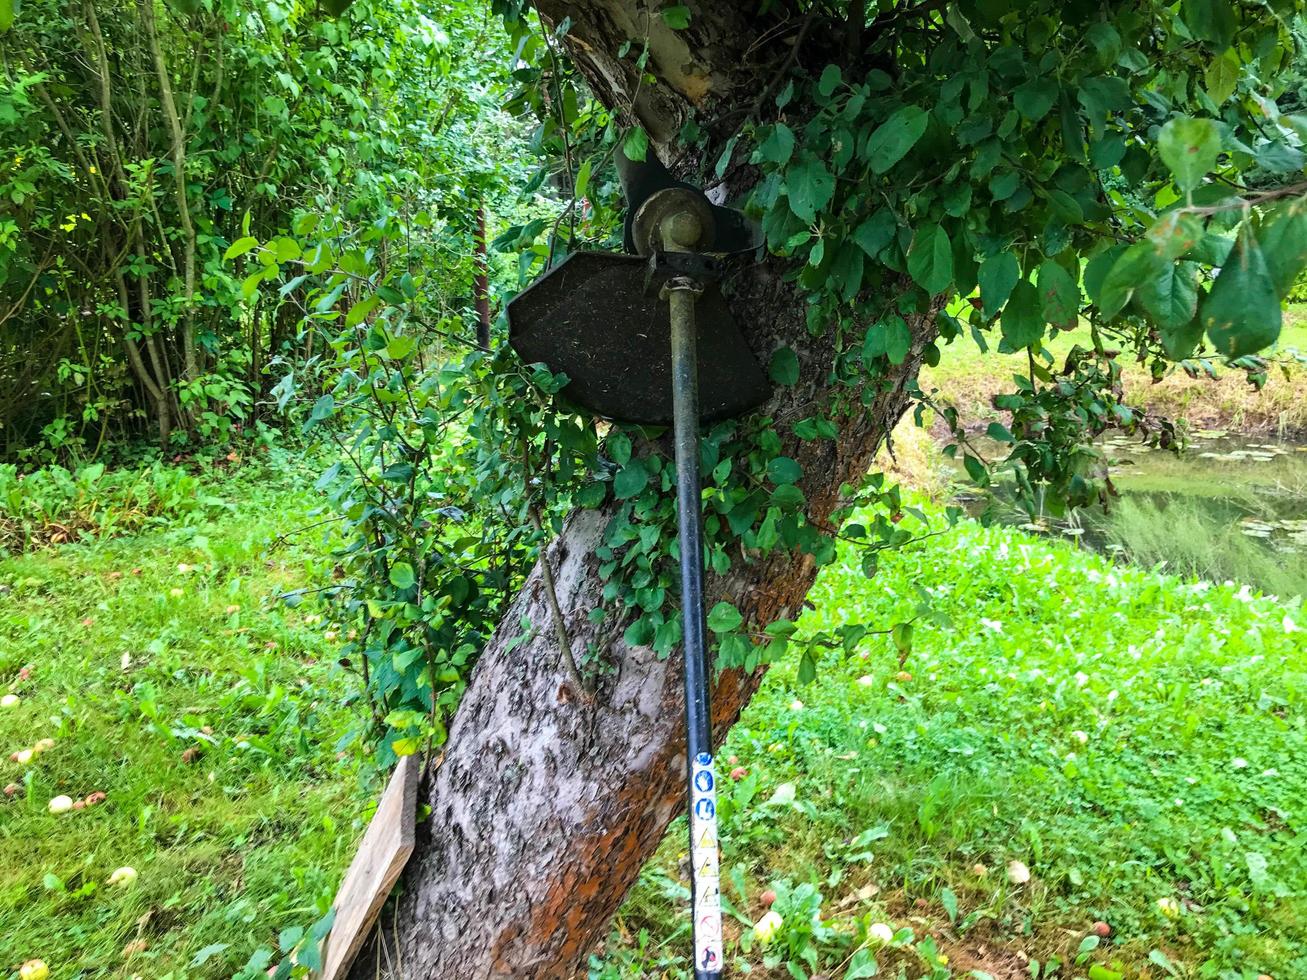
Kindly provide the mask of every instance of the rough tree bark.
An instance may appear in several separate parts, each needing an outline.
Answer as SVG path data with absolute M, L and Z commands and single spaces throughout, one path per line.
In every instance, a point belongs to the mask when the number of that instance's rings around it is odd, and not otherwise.
M 354 978 L 569 977 L 603 934 L 611 916 L 683 803 L 685 785 L 681 658 L 660 659 L 651 649 L 625 646 L 620 624 L 591 624 L 586 615 L 602 602 L 595 550 L 609 515 L 601 510 L 573 514 L 548 554 L 573 649 L 599 648 L 613 669 L 600 678 L 592 705 L 568 696 L 538 567 L 482 654 L 452 726 L 446 750 L 421 789 L 432 815 L 419 828 L 418 848 L 404 874 L 398 906 L 355 963 Z M 639 0 L 539 1 L 539 8 L 550 21 L 572 18 L 568 44 L 599 99 L 633 113 L 665 152 L 691 106 L 708 116 L 744 118 L 767 89 L 802 26 L 782 12 L 760 22 L 755 0 L 693 2 L 690 29 L 672 32 Z M 831 337 L 810 337 L 802 303 L 779 262 L 746 263 L 724 286 L 760 363 L 782 344 L 795 348 L 803 368 L 799 385 L 777 391 L 769 410 L 783 431 L 821 405 L 833 352 Z M 906 389 L 933 334 L 933 316 L 911 322 L 914 340 L 910 355 L 887 379 L 867 409 L 842 420 L 837 442 L 789 440 L 784 451 L 802 463 L 810 516 L 822 522 L 840 502 L 840 485 L 857 481 L 908 404 Z M 759 564 L 738 563 L 727 577 L 708 576 L 709 605 L 727 598 L 758 625 L 797 613 L 816 575 L 811 559 L 783 555 Z M 753 695 L 765 671 L 727 670 L 719 676 L 713 694 L 714 737 L 719 743 Z M 633 57 L 616 57 L 624 41 L 647 34 L 657 86 L 637 86 Z M 514 643 L 523 617 L 536 625 L 527 641 Z

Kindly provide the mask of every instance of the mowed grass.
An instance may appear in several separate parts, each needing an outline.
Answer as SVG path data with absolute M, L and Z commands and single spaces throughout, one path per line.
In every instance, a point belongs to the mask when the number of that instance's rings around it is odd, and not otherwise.
M 758 977 L 866 977 L 872 958 L 886 977 L 1031 977 L 1082 977 L 1307 977 L 1307 827 L 1307 636 L 1300 602 L 1276 603 L 1235 587 L 1209 586 L 1120 567 L 1064 544 L 965 523 L 920 547 L 887 556 L 877 580 L 864 580 L 852 549 L 821 576 L 802 626 L 807 633 L 859 622 L 880 630 L 918 615 L 924 589 L 934 616 L 917 620 L 913 647 L 902 661 L 886 637 L 867 638 L 848 655 L 827 655 L 813 684 L 797 684 L 794 657 L 776 666 L 721 754 L 746 773 L 723 781 L 722 807 L 729 963 Z M 361 830 L 376 783 L 362 746 L 339 743 L 360 721 L 347 702 L 357 683 L 334 664 L 333 624 L 317 621 L 311 605 L 290 610 L 269 596 L 331 580 L 321 528 L 277 539 L 312 520 L 308 473 L 237 475 L 207 488 L 231 504 L 208 522 L 0 560 L 0 686 L 19 693 L 19 705 L 0 710 L 0 766 L 19 789 L 0 808 L 0 966 L 44 958 L 54 975 L 165 978 L 255 976 L 325 910 Z M 678 822 L 626 902 L 592 976 L 684 976 L 688 921 L 679 858 L 686 845 Z M 770 886 L 783 924 L 766 947 L 754 933 Z M 56 816 L 46 808 L 57 794 L 80 799 L 104 791 L 104 802 Z M 4 760 L 45 737 L 55 743 L 26 766 Z M 1093 921 L 1109 922 L 1113 936 L 1084 948 Z M 138 871 L 125 888 L 107 883 L 119 866 Z M 1009 880 L 1010 861 L 1029 867 L 1029 882 Z M 869 937 L 881 922 L 893 930 L 887 947 Z
M 17 786 L 0 801 L 0 967 L 5 972 L 32 958 L 44 959 L 55 976 L 227 977 L 242 967 L 256 950 L 275 951 L 281 929 L 313 924 L 324 912 L 362 825 L 361 762 L 352 754 L 337 758 L 336 741 L 358 721 L 339 705 L 352 683 L 334 663 L 331 644 L 309 608 L 288 610 L 273 594 L 322 582 L 326 577 L 320 528 L 278 543 L 277 534 L 307 523 L 312 496 L 285 484 L 310 477 L 254 470 L 208 490 L 228 500 L 229 508 L 205 524 L 0 559 L 0 689 L 18 693 L 19 704 L 0 711 L 0 781 Z M 56 816 L 47 807 L 56 795 L 82 801 L 92 793 L 106 794 L 100 803 Z M 55 743 L 24 766 L 8 756 L 47 738 Z M 137 879 L 123 887 L 107 881 L 123 865 L 136 869 Z
M 1146 366 L 1124 358 L 1122 362 L 1126 403 L 1158 415 L 1186 421 L 1193 426 L 1228 429 L 1272 435 L 1301 435 L 1307 432 L 1307 363 L 1292 363 L 1293 352 L 1307 357 L 1307 304 L 1293 304 L 1286 309 L 1283 331 L 1273 353 L 1289 358 L 1287 377 L 1278 367 L 1272 370 L 1264 387 L 1260 392 L 1247 383 L 1243 372 L 1225 368 L 1214 362 L 1217 378 L 1202 376 L 1192 379 L 1174 368 L 1161 382 L 1154 383 Z M 959 408 L 965 424 L 982 429 L 991 420 L 1000 416 L 991 405 L 994 395 L 1015 390 L 1011 375 L 1028 373 L 1026 354 L 982 353 L 968 334 L 943 348 L 940 365 L 923 370 L 920 383 L 924 392 L 937 391 L 940 399 Z M 1089 346 L 1088 328 L 1082 324 L 1079 330 L 1061 333 L 1046 344 L 1057 371 L 1074 345 Z
M 826 630 L 858 622 L 880 630 L 917 615 L 922 589 L 950 626 L 918 620 L 912 650 L 902 661 L 886 636 L 865 641 L 849 656 L 828 654 L 814 683 L 798 685 L 792 661 L 774 667 L 720 756 L 749 772 L 722 793 L 724 893 L 736 914 L 728 915 L 728 963 L 761 977 L 869 977 L 869 957 L 890 977 L 1194 977 L 1251 980 L 1263 972 L 1279 980 L 1307 977 L 1307 620 L 1299 601 L 1279 604 L 1237 587 L 1215 586 L 1118 566 L 1068 545 L 967 522 L 926 545 L 885 557 L 878 579 L 866 581 L 851 546 L 819 578 L 801 627 Z M 681 975 L 688 926 L 678 857 L 686 848 L 678 823 L 622 911 L 604 955 L 592 962 L 593 977 Z M 751 927 L 766 911 L 759 895 L 772 886 L 785 924 L 765 947 Z M 884 947 L 868 933 L 875 922 L 890 926 L 895 940 Z M 1098 920 L 1111 926 L 1109 939 L 1087 938 Z

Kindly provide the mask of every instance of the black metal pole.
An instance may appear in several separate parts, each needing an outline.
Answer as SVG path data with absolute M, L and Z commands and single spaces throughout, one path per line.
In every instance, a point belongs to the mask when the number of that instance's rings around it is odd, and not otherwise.
M 675 460 L 677 479 L 687 738 L 687 761 L 694 948 L 694 977 L 698 980 L 718 980 L 722 975 L 723 962 L 716 801 L 709 690 L 710 673 L 705 640 L 701 498 L 699 467 L 697 345 L 694 305 L 701 286 L 685 277 L 670 279 L 665 288 L 670 307 Z

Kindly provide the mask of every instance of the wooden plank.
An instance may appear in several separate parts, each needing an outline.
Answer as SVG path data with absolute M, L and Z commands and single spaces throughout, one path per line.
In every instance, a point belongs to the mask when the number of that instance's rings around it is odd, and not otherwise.
M 338 980 L 345 975 L 368 935 L 388 894 L 398 878 L 414 848 L 419 761 L 415 754 L 400 759 L 332 904 L 337 914 L 324 945 L 322 980 Z

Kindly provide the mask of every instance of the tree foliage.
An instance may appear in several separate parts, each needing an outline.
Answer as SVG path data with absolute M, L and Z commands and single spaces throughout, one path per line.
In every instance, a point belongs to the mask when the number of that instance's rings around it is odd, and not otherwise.
M 4 73 L 0 94 L 0 284 L 0 419 L 9 455 L 42 446 L 72 458 L 91 454 L 101 440 L 156 432 L 165 445 L 190 437 L 211 441 L 253 420 L 275 377 L 322 352 L 320 338 L 299 332 L 299 294 L 294 286 L 253 315 L 247 302 L 251 291 L 223 260 L 230 243 L 249 235 L 277 240 L 301 209 L 366 225 L 401 199 L 412 209 L 449 210 L 459 218 L 452 227 L 428 219 L 424 238 L 446 267 L 470 274 L 474 175 L 454 179 L 443 131 L 476 119 L 475 94 L 450 83 L 465 53 L 444 28 L 410 3 L 362 3 L 340 20 L 301 3 L 187 2 L 172 4 L 111 0 L 69 5 L 32 0 L 0 42 Z M 297 260 L 292 239 L 280 238 L 276 257 L 289 264 Z M 465 14 L 460 43 L 481 28 Z

